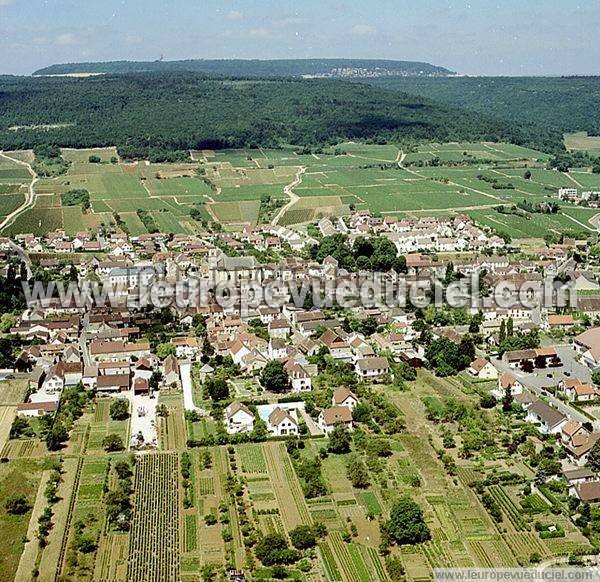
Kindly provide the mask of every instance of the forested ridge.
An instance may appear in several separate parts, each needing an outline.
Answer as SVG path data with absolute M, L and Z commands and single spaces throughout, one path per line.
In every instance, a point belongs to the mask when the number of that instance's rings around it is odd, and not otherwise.
M 169 151 L 208 148 L 270 146 L 289 144 L 309 146 L 351 139 L 395 142 L 474 140 L 505 141 L 550 150 L 561 148 L 561 132 L 525 124 L 511 124 L 483 114 L 466 112 L 419 97 L 348 81 L 321 79 L 241 79 L 217 78 L 195 73 L 140 73 L 86 78 L 42 77 L 0 77 L 0 146 L 4 148 L 27 148 L 46 143 L 69 147 L 87 147 L 116 145 L 120 150 L 139 151 L 141 156 L 147 147 Z
M 174 61 L 117 61 L 57 64 L 35 71 L 33 75 L 45 75 L 83 73 L 106 73 L 159 72 L 190 72 L 211 73 L 226 76 L 277 77 L 291 77 L 307 75 L 318 75 L 337 74 L 332 72 L 337 69 L 360 69 L 382 74 L 415 76 L 446 75 L 453 74 L 448 69 L 423 62 L 370 59 L 277 59 L 269 60 L 247 59 L 190 59 Z
M 398 78 L 376 79 L 367 81 L 377 86 L 421 96 L 459 108 L 483 113 L 515 123 L 530 122 L 545 128 L 556 129 L 563 132 L 586 131 L 591 135 L 600 135 L 600 77 L 488 77 Z

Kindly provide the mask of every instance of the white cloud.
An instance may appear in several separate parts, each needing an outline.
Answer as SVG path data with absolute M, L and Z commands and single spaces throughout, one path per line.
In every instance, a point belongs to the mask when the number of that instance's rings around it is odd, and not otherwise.
M 10 5 L 14 3 L 14 0 L 0 0 L 0 6 L 6 6 Z
M 366 24 L 356 24 L 352 29 L 352 34 L 359 36 L 370 36 L 376 33 L 377 29 L 374 26 Z
M 55 44 L 62 46 L 71 46 L 77 44 L 78 40 L 76 35 L 73 33 L 64 33 L 55 38 Z
M 226 15 L 226 19 L 230 21 L 239 21 L 243 19 L 243 14 L 241 11 L 233 10 Z
M 253 28 L 248 31 L 248 37 L 256 39 L 267 39 L 272 37 L 271 31 L 266 28 Z
M 279 27 L 284 27 L 297 25 L 305 23 L 307 19 L 297 16 L 282 17 L 284 18 L 275 19 L 272 21 L 274 26 Z

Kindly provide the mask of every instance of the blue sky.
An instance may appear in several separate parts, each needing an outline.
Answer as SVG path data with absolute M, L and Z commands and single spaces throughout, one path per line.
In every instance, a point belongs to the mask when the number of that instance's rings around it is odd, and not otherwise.
M 162 55 L 168 60 L 187 58 L 295 58 L 326 57 L 381 58 L 428 61 L 470 75 L 537 75 L 600 74 L 600 43 L 597 36 L 600 25 L 600 1 L 590 0 L 578 4 L 568 0 L 473 0 L 469 2 L 440 0 L 295 0 L 220 0 L 0 0 L 0 73 L 27 74 L 40 67 L 59 62 L 114 60 L 155 60 Z

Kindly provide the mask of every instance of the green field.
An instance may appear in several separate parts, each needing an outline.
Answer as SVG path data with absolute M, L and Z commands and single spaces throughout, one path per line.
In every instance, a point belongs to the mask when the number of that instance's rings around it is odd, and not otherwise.
M 592 153 L 597 153 L 600 149 L 600 136 L 589 136 L 587 132 L 577 132 L 579 133 L 565 134 L 564 139 L 566 149 L 575 150 L 588 151 Z
M 37 235 L 56 228 L 64 228 L 70 235 L 87 228 L 95 230 L 102 224 L 114 223 L 114 213 L 118 214 L 132 236 L 144 234 L 146 230 L 136 213 L 140 209 L 149 210 L 161 230 L 168 233 L 197 232 L 198 226 L 190 216 L 192 208 L 200 210 L 200 220 L 216 220 L 226 225 L 257 224 L 260 216 L 274 217 L 261 211 L 261 201 L 289 200 L 285 188 L 290 187 L 297 198 L 280 217 L 280 225 L 291 225 L 319 220 L 322 216 L 341 216 L 364 208 L 380 214 L 421 216 L 449 212 L 468 213 L 483 225 L 515 238 L 541 237 L 548 232 L 586 233 L 596 230 L 588 221 L 594 214 L 586 209 L 561 203 L 562 208 L 558 215 L 535 214 L 526 218 L 496 213 L 494 206 L 511 206 L 525 199 L 533 203 L 547 202 L 561 186 L 600 191 L 600 175 L 578 168 L 567 174 L 545 169 L 547 154 L 509 144 L 475 143 L 423 144 L 405 153 L 393 145 L 373 145 L 351 142 L 328 148 L 316 154 L 299 154 L 292 148 L 279 150 L 255 149 L 193 152 L 190 163 L 166 164 L 109 162 L 116 152 L 111 148 L 99 150 L 65 150 L 65 156 L 71 163 L 67 174 L 54 179 L 42 179 L 36 184 L 37 204 L 18 217 L 7 233 L 32 232 Z M 75 207 L 60 209 L 60 195 L 69 189 L 84 188 L 90 192 L 91 208 L 85 212 Z M 17 182 L 0 191 L 0 215 L 6 216 L 23 202 L 22 186 Z M 8 160 L 0 161 L 0 170 L 25 180 L 29 175 L 26 168 Z M 89 155 L 98 155 L 103 163 L 89 163 Z M 29 153 L 10 154 L 26 160 Z

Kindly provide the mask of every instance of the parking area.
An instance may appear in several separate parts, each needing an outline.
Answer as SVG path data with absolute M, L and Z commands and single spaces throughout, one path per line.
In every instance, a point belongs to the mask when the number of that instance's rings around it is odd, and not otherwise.
M 156 409 L 158 402 L 157 396 L 153 398 L 147 395 L 135 395 L 131 393 L 127 396 L 131 403 L 130 430 L 130 439 L 132 444 L 136 435 L 141 432 L 145 446 L 157 446 Z

